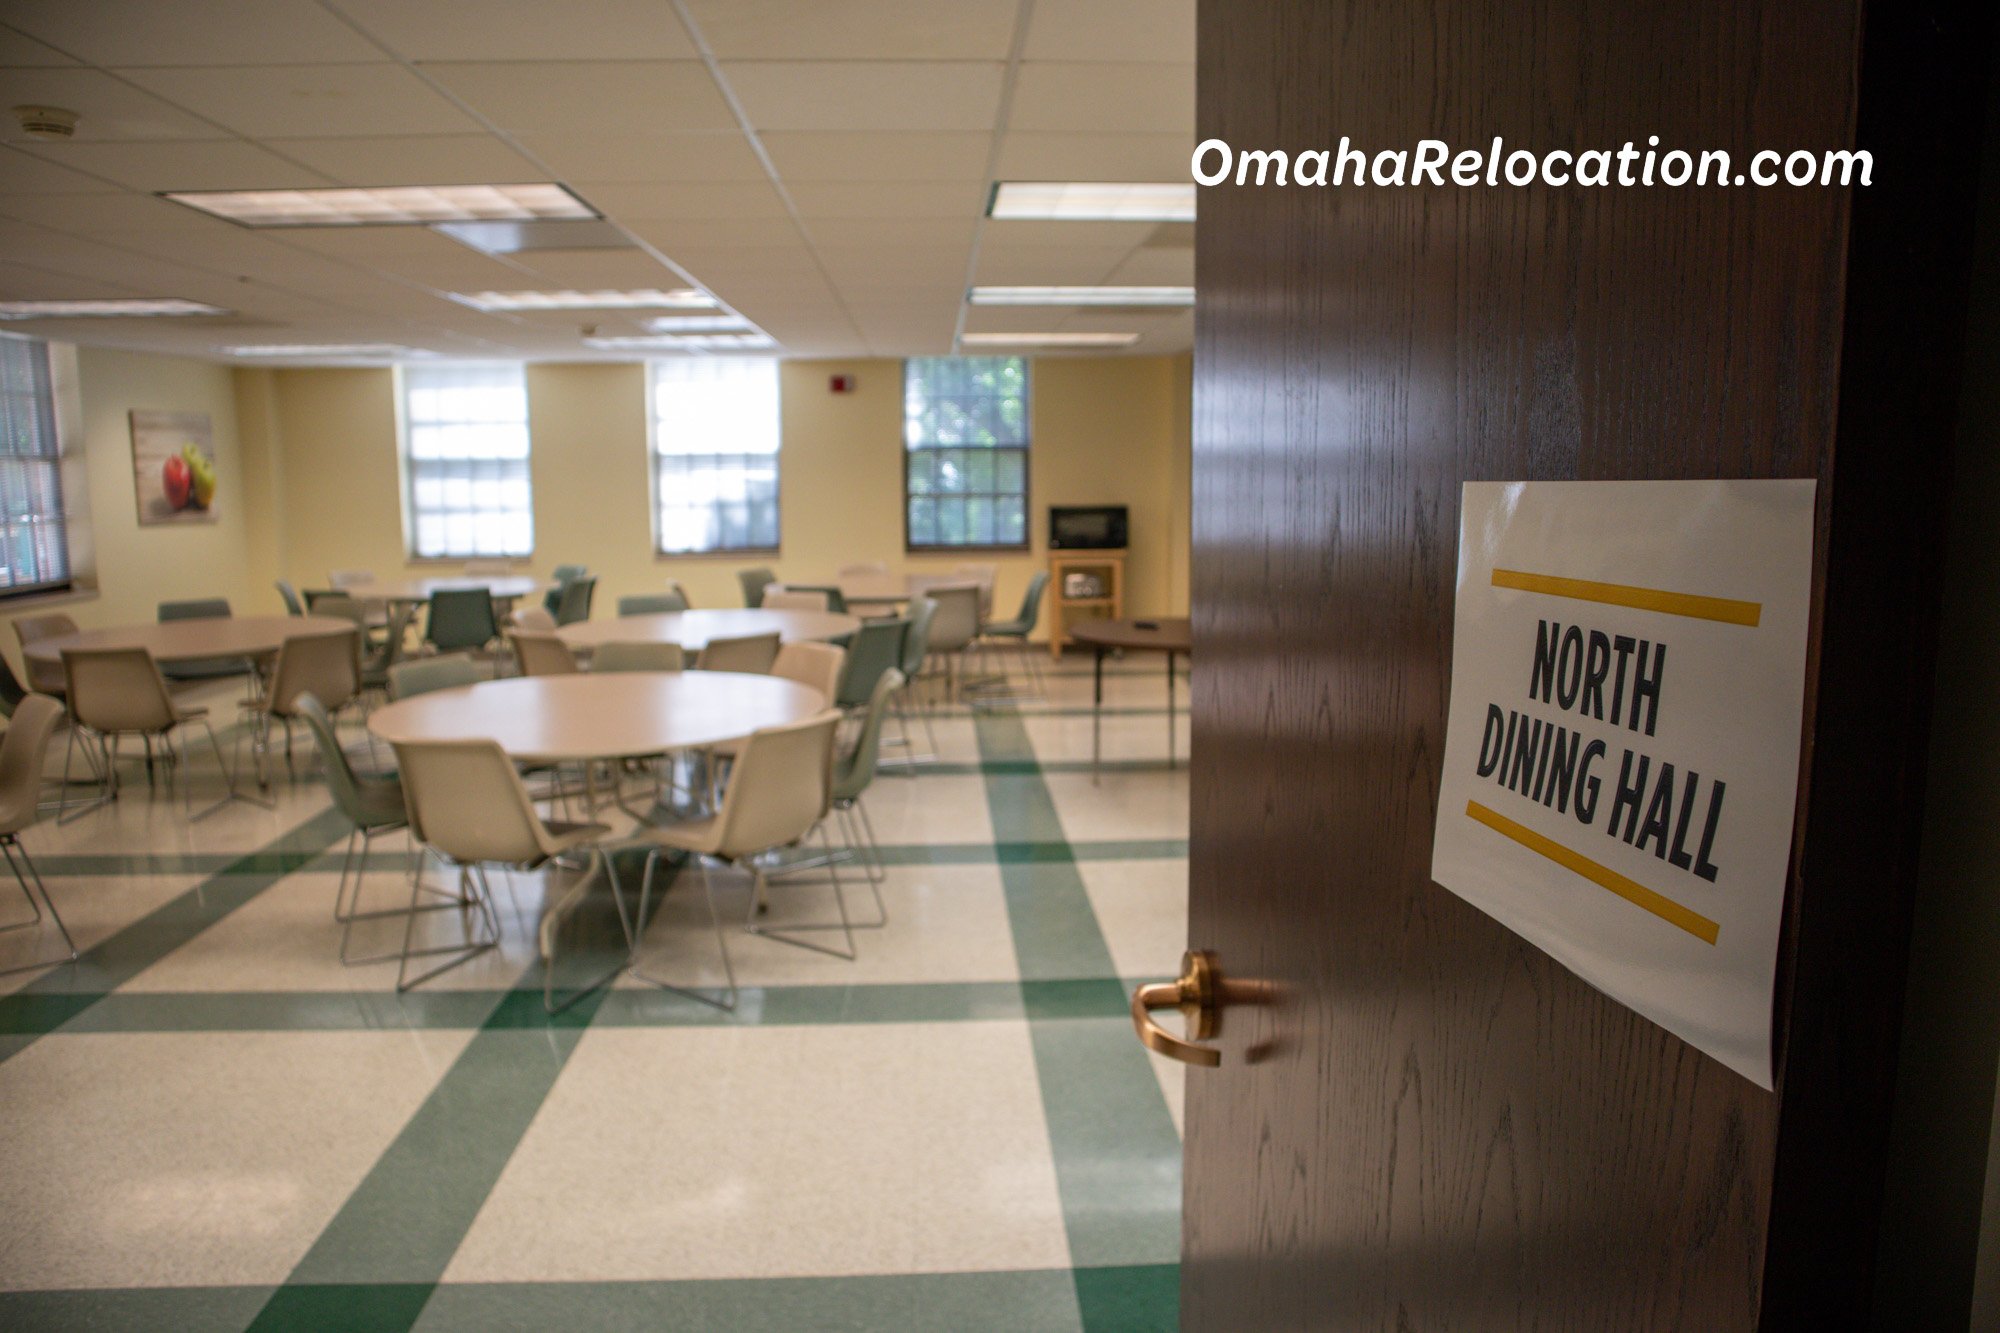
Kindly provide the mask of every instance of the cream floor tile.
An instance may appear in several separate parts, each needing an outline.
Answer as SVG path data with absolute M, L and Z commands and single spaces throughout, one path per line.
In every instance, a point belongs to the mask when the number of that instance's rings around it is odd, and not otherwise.
M 1084 862 L 1077 867 L 1119 976 L 1125 977 L 1174 975 L 1187 944 L 1188 865 L 1185 859 Z
M 342 927 L 332 917 L 338 874 L 312 870 L 289 875 L 126 983 L 125 991 L 296 991 L 393 989 L 397 970 L 395 962 L 348 967 L 338 960 Z M 489 950 L 423 984 L 430 989 L 507 988 L 538 958 L 534 933 L 543 903 L 545 877 L 531 874 L 508 875 L 495 871 L 490 875 L 503 932 L 501 948 Z M 360 957 L 401 948 L 403 920 L 392 918 L 356 924 L 351 952 Z M 408 880 L 399 870 L 372 869 L 362 901 L 364 911 L 408 904 Z M 419 946 L 446 946 L 464 938 L 459 911 L 422 913 L 414 935 Z M 440 889 L 452 889 L 455 878 L 432 867 L 427 881 Z M 441 956 L 413 962 L 413 971 L 446 960 Z
M 53 876 L 44 866 L 42 875 L 56 908 L 79 950 L 87 951 L 110 936 L 134 924 L 169 901 L 202 883 L 203 877 L 195 874 L 94 876 Z M 14 966 L 35 957 L 47 957 L 61 952 L 61 939 L 45 915 L 41 928 L 0 934 L 0 967 Z M 24 919 L 31 914 L 14 885 L 13 877 L 0 867 L 0 922 Z M 10 993 L 49 974 L 46 970 L 0 977 L 0 993 Z
M 977 774 L 966 775 L 921 773 L 911 779 L 897 775 L 879 775 L 864 797 L 879 839 L 886 846 L 964 843 L 992 843 L 993 835 L 984 780 Z
M 703 1278 L 1029 1269 L 1067 1266 L 1068 1248 L 1027 1027 L 1021 1023 L 738 1029 L 594 1029 L 586 1033 L 445 1274 L 446 1281 Z
M 0 1286 L 13 1289 L 280 1283 L 467 1042 L 469 1032 L 394 1033 L 66 1035 L 48 1036 L 0 1066 L 0 1098 L 9 1126 L 0 1139 Z
M 1185 1138 L 1185 1091 L 1188 1066 L 1180 1062 L 1148 1051 L 1147 1056 L 1154 1075 L 1159 1084 L 1177 1132 Z
M 247 802 L 234 802 L 195 823 L 189 821 L 182 799 L 164 783 L 155 791 L 128 772 L 119 800 L 59 825 L 53 813 L 24 833 L 24 841 L 35 855 L 132 854 L 240 854 L 264 847 L 328 806 L 326 787 L 316 778 L 274 783 L 269 793 L 275 808 L 268 810 Z M 196 813 L 223 795 L 222 785 L 209 770 L 198 776 L 194 793 Z M 89 789 L 77 788 L 71 798 L 88 799 Z M 244 784 L 243 791 L 255 792 L 254 784 Z
M 993 866 L 889 867 L 882 892 L 889 923 L 881 929 L 856 932 L 856 960 L 837 959 L 743 932 L 749 900 L 749 876 L 724 866 L 710 868 L 738 983 L 745 986 L 834 985 L 1012 980 L 1019 977 L 1000 874 Z M 690 867 L 681 876 L 647 931 L 643 965 L 649 974 L 678 985 L 713 988 L 724 981 L 698 873 Z M 837 921 L 830 887 L 820 870 L 773 882 L 765 924 L 780 930 L 789 922 Z M 857 870 L 842 868 L 850 915 L 855 920 L 875 920 L 875 904 Z M 808 938 L 837 948 L 842 941 L 837 931 L 814 931 Z M 645 985 L 628 977 L 620 984 Z
M 1109 713 L 1101 719 L 1101 757 L 1107 761 L 1132 760 L 1166 761 L 1169 741 L 1164 715 L 1136 717 Z M 1044 762 L 1057 761 L 1087 762 L 1092 756 L 1092 719 L 1087 715 L 1042 716 L 1028 715 L 1022 720 L 1038 759 Z M 1172 754 L 1185 764 L 1188 751 L 1187 718 L 1179 715 Z
M 914 713 L 909 720 L 909 737 L 917 755 L 934 755 L 939 762 L 958 764 L 978 762 L 979 754 L 977 735 L 970 714 L 961 709 L 933 716 L 928 732 Z M 884 763 L 893 763 L 911 751 L 906 747 L 885 743 L 882 753 Z M 903 734 L 893 719 L 884 725 L 885 740 L 892 741 Z
M 1187 837 L 1189 784 L 1185 765 L 1171 770 L 1106 771 L 1095 787 L 1088 772 L 1043 774 L 1067 838 L 1072 842 L 1129 839 L 1182 839 Z

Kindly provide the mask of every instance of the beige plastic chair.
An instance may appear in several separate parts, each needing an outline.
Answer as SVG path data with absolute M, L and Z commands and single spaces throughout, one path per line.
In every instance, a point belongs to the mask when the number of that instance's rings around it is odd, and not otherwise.
M 580 670 L 575 655 L 568 645 L 554 634 L 516 632 L 510 636 L 521 676 L 549 676 L 575 674 Z
M 685 653 L 680 644 L 668 642 L 613 642 L 597 647 L 591 661 L 591 670 L 598 673 L 617 672 L 678 672 L 685 668 Z
M 226 763 L 204 707 L 183 707 L 172 698 L 157 664 L 145 648 L 65 650 L 62 655 L 68 687 L 69 705 L 74 724 L 65 757 L 62 801 L 57 814 L 60 824 L 117 799 L 119 787 L 115 764 L 119 738 L 134 734 L 146 739 L 149 755 L 153 739 L 162 740 L 167 757 L 176 759 L 175 771 L 192 821 L 204 818 L 236 796 L 235 776 Z M 227 785 L 227 796 L 195 814 L 186 770 L 191 766 L 191 751 L 185 729 L 196 724 L 204 730 Z M 102 744 L 99 797 L 72 811 L 66 807 L 71 765 L 79 729 Z M 181 742 L 178 757 L 171 744 L 177 735 Z
M 509 626 L 515 630 L 533 633 L 553 633 L 557 627 L 554 616 L 543 607 L 532 606 L 519 608 L 509 618 Z
M 292 723 L 301 717 L 297 704 L 302 695 L 312 695 L 331 715 L 355 701 L 362 691 L 362 631 L 359 626 L 347 633 L 290 637 L 282 642 L 264 697 L 241 705 L 251 721 L 253 750 L 260 789 L 269 785 L 266 760 L 272 721 L 280 721 L 284 727 L 287 770 L 291 773 L 294 742 Z M 359 605 L 343 597 L 349 606 Z
M 705 819 L 645 829 L 630 845 L 648 847 L 635 928 L 627 927 L 633 976 L 731 1011 L 736 1007 L 738 993 L 710 877 L 708 861 L 718 861 L 748 869 L 754 877 L 747 930 L 779 942 L 852 960 L 855 956 L 854 933 L 847 914 L 844 888 L 823 823 L 831 804 L 831 774 L 835 736 L 842 716 L 838 710 L 829 710 L 803 722 L 755 731 L 744 743 L 733 778 L 715 814 Z M 668 983 L 643 971 L 638 962 L 639 937 L 643 934 L 654 873 L 661 854 L 674 850 L 696 856 L 728 985 L 727 1001 Z M 797 844 L 817 828 L 824 848 L 839 915 L 839 924 L 789 926 L 784 933 L 759 926 L 755 918 L 769 888 L 764 871 L 754 858 L 768 851 Z M 835 929 L 845 933 L 846 952 L 792 936 L 797 932 Z
M 29 920 L 0 927 L 0 934 L 32 928 L 42 921 L 42 906 L 35 901 L 38 893 L 67 950 L 66 956 L 0 968 L 1 976 L 77 961 L 78 952 L 34 863 L 18 836 L 38 818 L 41 781 L 48 741 L 63 712 L 62 705 L 50 696 L 31 693 L 18 702 L 0 743 L 0 849 L 33 913 Z
M 414 880 L 397 987 L 402 992 L 499 944 L 500 926 L 485 867 L 537 870 L 564 853 L 589 848 L 589 872 L 542 915 L 538 936 L 545 965 L 544 1003 L 548 1012 L 556 1012 L 553 989 L 554 944 L 562 919 L 582 898 L 600 871 L 610 880 L 628 939 L 630 933 L 614 870 L 599 841 L 611 830 L 598 823 L 545 822 L 538 816 L 514 764 L 497 743 L 484 739 L 393 743 L 405 795 L 409 830 L 422 849 L 459 870 L 461 891 L 477 898 L 489 933 L 482 939 L 472 927 L 456 957 L 413 978 L 407 975 L 421 886 Z M 564 1003 L 570 1003 L 612 979 L 617 969 Z
M 991 617 L 994 590 L 998 575 L 998 565 L 990 562 L 962 563 L 954 567 L 949 577 L 955 582 L 970 583 L 979 588 L 979 618 L 981 622 Z
M 438 690 L 462 687 L 490 678 L 480 665 L 466 655 L 454 654 L 401 662 L 390 667 L 387 674 L 387 695 L 393 701 Z
M 929 629 L 928 652 L 945 665 L 948 697 L 955 699 L 959 695 L 966 651 L 978 638 L 982 621 L 979 588 L 974 584 L 961 583 L 932 587 L 927 594 L 936 605 Z
M 845 650 L 833 645 L 816 642 L 797 642 L 783 645 L 778 652 L 769 674 L 796 682 L 820 693 L 823 706 L 836 707 L 838 690 L 847 655 Z M 745 740 L 729 740 L 712 747 L 712 753 L 731 758 L 739 755 Z
M 697 664 L 699 669 L 754 674 L 766 674 L 771 670 L 780 648 L 781 636 L 776 632 L 763 634 L 712 639 L 700 653 Z
M 828 595 L 822 590 L 804 590 L 780 589 L 773 587 L 766 590 L 761 605 L 763 609 L 820 612 L 828 610 Z
M 27 656 L 26 649 L 31 644 L 43 640 L 78 633 L 78 625 L 69 615 L 59 613 L 18 617 L 12 623 L 23 654 L 29 688 L 35 692 L 63 698 L 67 688 L 67 678 L 63 666 Z

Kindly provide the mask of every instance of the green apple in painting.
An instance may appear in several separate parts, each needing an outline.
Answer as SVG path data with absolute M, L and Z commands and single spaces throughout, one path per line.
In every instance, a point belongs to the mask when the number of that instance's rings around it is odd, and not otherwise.
M 191 476 L 191 501 L 195 507 L 205 510 L 210 507 L 215 492 L 217 480 L 212 462 L 192 443 L 183 448 L 182 455 Z
M 186 507 L 190 501 L 193 491 L 193 473 L 184 456 L 176 455 L 168 457 L 163 468 L 162 487 L 164 496 L 170 507 L 177 511 Z

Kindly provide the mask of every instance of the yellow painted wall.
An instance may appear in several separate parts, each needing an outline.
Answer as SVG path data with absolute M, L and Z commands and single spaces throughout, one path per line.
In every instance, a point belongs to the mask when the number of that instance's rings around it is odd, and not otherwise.
M 240 615 L 278 610 L 268 566 L 253 556 L 249 534 L 259 501 L 245 486 L 245 456 L 239 441 L 233 373 L 229 367 L 190 359 L 87 347 L 76 350 L 91 539 L 95 547 L 97 592 L 37 599 L 4 617 L 60 610 L 86 628 L 154 619 L 159 601 L 223 595 Z M 218 474 L 215 523 L 139 527 L 128 413 L 134 408 L 209 413 Z M 18 671 L 20 660 L 14 634 L 7 627 L 0 638 Z
M 659 590 L 669 578 L 681 580 L 698 606 L 740 606 L 736 569 L 769 563 L 782 577 L 803 583 L 830 579 L 842 563 L 880 559 L 899 571 L 945 572 L 959 556 L 907 556 L 902 548 L 902 363 L 888 359 L 783 363 L 782 552 L 777 556 L 658 557 L 653 552 L 644 368 L 638 365 L 540 364 L 527 369 L 534 456 L 536 551 L 526 568 L 543 576 L 560 563 L 583 563 L 600 576 L 597 615 L 613 615 L 617 596 Z M 1038 359 L 1031 373 L 1031 554 L 1016 556 L 967 555 L 1001 566 L 995 606 L 1010 613 L 1033 570 L 1045 567 L 1046 507 L 1051 504 L 1127 503 L 1133 512 L 1127 611 L 1134 615 L 1171 613 L 1185 608 L 1187 548 L 1185 486 L 1189 455 L 1187 358 Z M 421 573 L 438 566 L 407 560 L 403 538 L 394 377 L 388 370 L 239 370 L 239 397 L 270 435 L 284 521 L 276 536 L 278 565 L 299 587 L 321 586 L 333 567 Z M 827 380 L 837 373 L 855 377 L 855 392 L 833 395 Z

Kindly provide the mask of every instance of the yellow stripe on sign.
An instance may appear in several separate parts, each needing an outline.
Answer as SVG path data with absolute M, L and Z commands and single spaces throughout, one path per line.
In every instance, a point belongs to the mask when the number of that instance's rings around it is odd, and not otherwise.
M 1717 942 L 1720 925 L 1682 905 L 1474 801 L 1468 801 L 1467 816 L 1713 946 Z
M 1492 586 L 1621 606 L 1755 628 L 1760 622 L 1762 604 L 1758 603 L 1496 568 L 1491 577 Z

